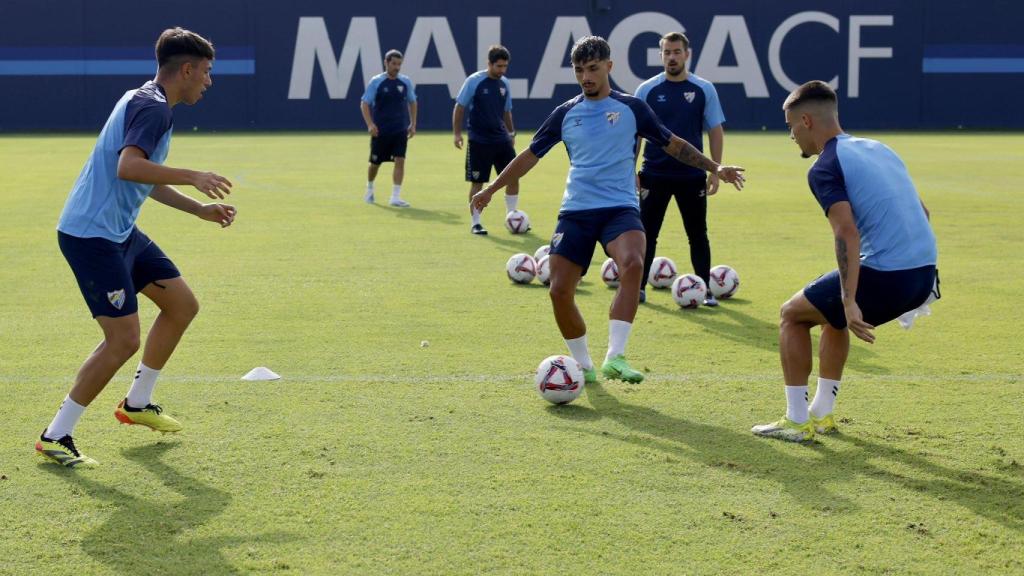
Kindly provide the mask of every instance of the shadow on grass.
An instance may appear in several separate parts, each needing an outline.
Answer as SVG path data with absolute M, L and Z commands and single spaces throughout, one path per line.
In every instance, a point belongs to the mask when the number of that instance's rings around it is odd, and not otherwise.
M 651 302 L 652 291 L 648 291 L 648 301 L 640 307 L 640 313 L 646 310 L 668 315 L 700 326 L 706 331 L 717 336 L 754 348 L 758 348 L 778 354 L 778 340 L 779 328 L 777 323 L 761 320 L 739 310 L 751 304 L 749 300 L 735 298 L 724 300 L 720 306 L 714 308 L 704 307 L 684 310 L 675 305 L 668 293 L 661 291 L 654 293 L 666 297 L 669 304 Z M 878 355 L 872 350 L 851 341 L 847 366 L 869 374 L 890 374 L 890 369 L 872 362 Z M 821 330 L 812 330 L 812 336 L 817 335 Z
M 453 225 L 457 225 L 461 223 L 461 217 L 455 213 L 444 211 L 427 210 L 413 207 L 402 208 L 389 206 L 387 203 L 379 204 L 372 204 L 379 209 L 394 213 L 395 217 L 407 219 L 438 222 L 444 224 Z
M 89 470 L 71 470 L 51 464 L 40 464 L 41 469 L 56 476 L 94 498 L 108 502 L 117 507 L 104 523 L 83 538 L 81 549 L 91 557 L 117 572 L 136 574 L 235 574 L 240 572 L 223 555 L 222 550 L 258 539 L 262 542 L 282 542 L 292 540 L 291 536 L 280 534 L 201 536 L 195 533 L 207 522 L 224 512 L 231 501 L 230 494 L 184 475 L 159 459 L 178 443 L 162 443 L 121 450 L 124 457 L 137 463 L 161 481 L 165 486 L 183 496 L 184 500 L 143 499 L 89 478 Z
M 757 477 L 777 485 L 793 499 L 811 508 L 843 511 L 856 510 L 857 506 L 838 493 L 828 490 L 824 485 L 839 482 L 852 483 L 865 476 L 946 501 L 954 502 L 979 515 L 1018 532 L 1024 531 L 1024 484 L 1011 477 L 950 468 L 904 450 L 851 435 L 837 434 L 806 446 L 809 457 L 797 457 L 779 450 L 780 442 L 756 437 L 748 433 L 667 416 L 654 409 L 622 402 L 598 384 L 587 385 L 587 397 L 594 408 L 549 407 L 550 414 L 575 422 L 587 422 L 607 417 L 637 433 L 620 434 L 590 430 L 582 431 L 603 438 L 610 438 L 648 449 L 657 450 L 678 458 Z M 905 476 L 879 466 L 884 462 L 916 470 L 920 474 Z M 844 443 L 855 450 L 836 450 L 838 442 Z

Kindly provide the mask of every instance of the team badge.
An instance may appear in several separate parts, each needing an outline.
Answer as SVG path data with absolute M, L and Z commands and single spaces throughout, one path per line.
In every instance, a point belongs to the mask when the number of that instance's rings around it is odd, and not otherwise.
M 695 92 L 691 91 L 687 92 L 684 92 L 684 96 L 685 100 L 689 103 L 693 102 L 695 98 Z
M 398 87 L 397 85 L 397 89 L 400 93 L 404 93 L 404 86 L 400 85 Z
M 120 289 L 112 292 L 107 292 L 107 296 L 108 300 L 116 309 L 121 310 L 125 301 L 125 289 Z
M 557 247 L 563 237 L 563 233 L 555 233 L 552 237 L 550 243 L 552 248 Z
M 372 153 L 371 158 L 373 161 L 377 161 L 378 157 L 378 155 L 377 154 L 373 154 Z
M 504 87 L 502 87 L 498 89 L 500 94 L 503 98 L 506 94 L 506 90 Z
M 478 171 L 472 171 L 472 175 L 473 179 L 477 179 L 479 178 L 480 172 Z
M 615 125 L 621 116 L 619 112 L 606 112 L 606 118 L 610 125 Z

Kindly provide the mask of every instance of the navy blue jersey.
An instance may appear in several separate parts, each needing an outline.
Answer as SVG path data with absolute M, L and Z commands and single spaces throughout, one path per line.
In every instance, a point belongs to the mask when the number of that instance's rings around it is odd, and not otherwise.
M 703 130 L 709 130 L 722 124 L 725 120 L 716 90 L 710 82 L 693 74 L 688 74 L 688 78 L 681 82 L 669 81 L 664 72 L 639 85 L 635 95 L 646 102 L 668 129 L 703 152 Z M 645 146 L 643 164 L 641 170 L 647 176 L 689 179 L 706 177 L 706 173 L 701 169 L 684 164 L 670 157 L 659 146 Z
M 415 90 L 412 82 L 407 76 L 400 74 L 395 78 L 389 78 L 386 73 L 381 73 L 372 78 L 365 91 L 362 100 L 371 106 L 373 122 L 376 124 L 381 135 L 389 135 L 407 131 L 410 125 L 408 104 L 416 101 Z
M 458 104 L 468 109 L 468 122 L 469 140 L 483 144 L 504 143 L 509 141 L 510 137 L 504 122 L 504 113 L 512 109 L 511 89 L 509 80 L 505 77 L 498 79 L 491 78 L 485 69 L 468 76 L 456 99 Z

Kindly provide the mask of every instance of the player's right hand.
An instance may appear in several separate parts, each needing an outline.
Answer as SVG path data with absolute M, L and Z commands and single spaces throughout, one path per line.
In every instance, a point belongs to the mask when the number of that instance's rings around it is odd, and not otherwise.
M 223 199 L 225 195 L 230 194 L 233 184 L 226 178 L 212 172 L 195 172 L 192 184 L 196 189 L 205 194 L 210 198 L 219 199 Z
M 871 331 L 875 327 L 864 321 L 863 316 L 858 304 L 854 301 L 844 307 L 845 314 L 849 331 L 862 340 L 870 344 L 874 343 L 875 337 Z
M 371 123 L 368 128 L 368 130 L 369 134 L 373 137 L 378 137 L 379 135 L 379 129 L 376 124 Z
M 746 169 L 736 166 L 718 166 L 717 173 L 720 179 L 728 183 L 732 183 L 738 190 L 742 190 L 746 179 L 742 173 Z
M 471 201 L 471 207 L 481 213 L 485 207 L 488 205 L 494 193 L 494 192 L 486 188 L 474 195 Z
M 463 146 L 463 139 L 461 134 L 456 134 L 454 137 L 454 144 L 456 148 L 461 150 Z

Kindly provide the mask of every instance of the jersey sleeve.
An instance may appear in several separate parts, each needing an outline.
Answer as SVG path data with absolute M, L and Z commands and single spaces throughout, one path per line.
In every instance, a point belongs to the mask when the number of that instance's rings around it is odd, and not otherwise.
M 562 126 L 568 107 L 563 105 L 558 107 L 549 116 L 535 134 L 533 139 L 529 147 L 532 153 L 539 158 L 543 156 L 562 139 Z
M 375 102 L 377 91 L 384 78 L 379 75 L 371 79 L 365 90 L 361 100 L 369 105 L 373 106 Z
M 475 76 L 470 76 L 465 81 L 456 98 L 456 102 L 467 109 L 470 105 L 474 95 L 473 93 L 478 83 L 476 80 Z
M 717 91 L 712 84 L 709 82 L 701 86 L 705 94 L 705 102 L 703 118 L 703 122 L 705 130 L 710 130 L 724 123 L 725 117 L 718 96 Z
M 511 84 L 508 78 L 503 75 L 501 79 L 506 89 L 504 110 L 507 112 L 512 110 L 512 93 Z
M 635 92 L 634 96 L 639 99 L 646 102 L 647 95 L 649 94 L 653 86 L 653 82 L 649 80 L 640 84 Z
M 406 87 L 406 101 L 410 103 L 416 102 L 415 86 L 409 77 L 405 76 L 399 77 Z
M 657 117 L 648 104 L 644 101 L 637 98 L 634 98 L 628 103 L 636 118 L 637 133 L 642 137 L 658 147 L 663 147 L 668 145 L 672 137 L 672 133 Z
M 808 178 L 810 189 L 826 215 L 833 204 L 843 201 L 849 201 L 843 173 L 834 155 L 831 161 L 821 162 L 822 158 L 812 166 L 808 174 Z
M 159 142 L 171 125 L 171 117 L 169 108 L 164 103 L 152 101 L 136 107 L 129 105 L 125 112 L 125 136 L 123 144 L 118 152 L 129 146 L 136 146 L 145 153 L 147 158 L 151 157 Z

